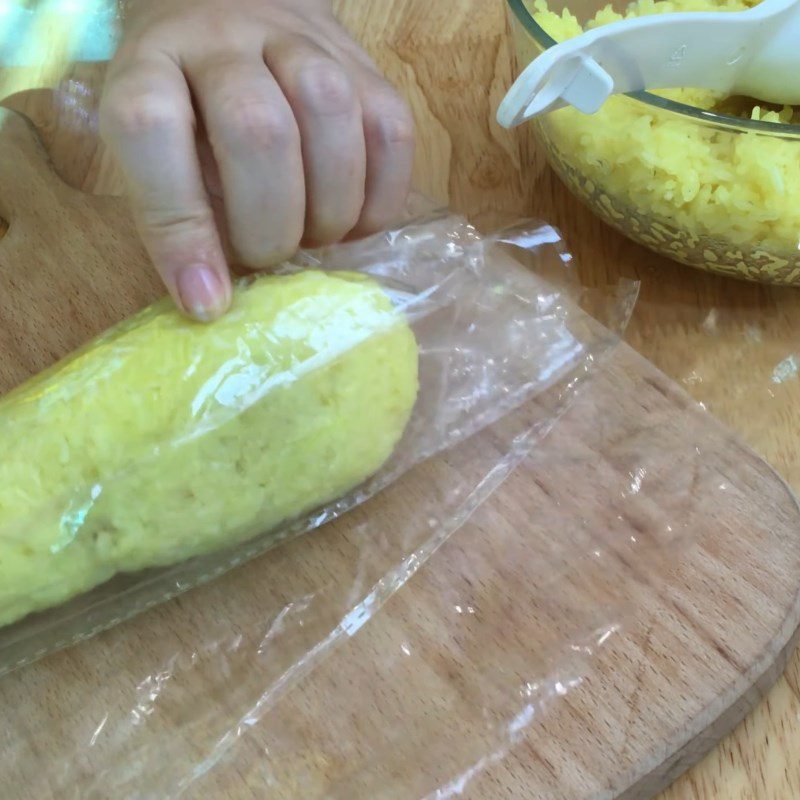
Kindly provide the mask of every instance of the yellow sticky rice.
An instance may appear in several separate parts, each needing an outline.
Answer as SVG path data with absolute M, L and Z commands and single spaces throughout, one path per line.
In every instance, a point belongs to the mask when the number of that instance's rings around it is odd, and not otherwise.
M 551 115 L 542 123 L 554 146 L 570 164 L 609 195 L 626 199 L 629 205 L 641 213 L 665 220 L 686 231 L 743 247 L 760 247 L 796 254 L 800 230 L 800 143 L 752 133 L 737 135 L 622 97 L 613 97 L 596 115 L 584 115 L 570 107 Z M 660 90 L 659 95 L 696 107 L 776 123 L 800 123 L 796 109 L 768 107 L 740 98 L 727 98 L 705 89 Z M 640 0 L 629 5 L 623 15 L 608 7 L 598 13 L 585 27 L 591 28 L 633 17 L 659 13 L 693 11 L 741 11 L 758 3 L 738 0 Z M 536 20 L 557 42 L 579 35 L 583 26 L 567 9 L 559 15 L 549 10 L 545 0 L 530 3 Z
M 121 573 L 170 564 L 251 538 L 287 520 L 337 498 L 366 479 L 384 463 L 402 435 L 416 398 L 418 349 L 412 331 L 377 284 L 354 275 L 313 272 L 260 278 L 237 291 L 232 310 L 215 324 L 188 323 L 167 303 L 157 304 L 0 400 L 0 626 L 68 599 Z

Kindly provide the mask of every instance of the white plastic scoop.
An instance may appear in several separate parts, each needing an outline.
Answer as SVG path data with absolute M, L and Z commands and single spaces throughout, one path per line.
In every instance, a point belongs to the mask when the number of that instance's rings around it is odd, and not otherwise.
M 685 87 L 705 88 L 731 94 L 739 94 L 778 104 L 800 104 L 800 0 L 765 0 L 754 8 L 740 12 L 695 12 L 662 14 L 630 19 L 603 26 L 549 48 L 526 67 L 507 94 L 498 111 L 498 122 L 509 129 L 538 115 L 571 105 L 587 114 L 595 113 L 611 95 L 652 89 Z

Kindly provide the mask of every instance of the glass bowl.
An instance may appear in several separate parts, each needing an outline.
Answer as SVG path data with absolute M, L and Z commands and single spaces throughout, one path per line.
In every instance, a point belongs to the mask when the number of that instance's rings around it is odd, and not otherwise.
M 570 107 L 535 119 L 530 124 L 549 162 L 566 186 L 608 224 L 653 251 L 687 265 L 752 281 L 800 286 L 800 125 L 747 119 L 708 111 L 649 93 L 611 98 L 599 113 L 586 117 Z M 555 41 L 536 19 L 526 0 L 507 0 L 519 71 Z M 549 9 L 559 14 L 566 6 L 582 25 L 608 3 L 603 0 L 550 0 Z M 613 2 L 614 10 L 623 10 L 625 3 Z

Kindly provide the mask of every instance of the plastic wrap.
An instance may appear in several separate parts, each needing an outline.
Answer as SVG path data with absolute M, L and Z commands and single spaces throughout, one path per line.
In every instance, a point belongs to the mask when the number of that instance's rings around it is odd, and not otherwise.
M 410 323 L 419 349 L 419 394 L 413 416 L 393 456 L 376 476 L 340 501 L 245 544 L 156 572 L 120 578 L 79 602 L 5 630 L 4 644 L 17 660 L 93 632 L 218 574 L 218 578 L 63 652 L 11 672 L 0 681 L 6 724 L 0 736 L 0 785 L 6 798 L 215 797 L 268 794 L 278 798 L 494 797 L 498 780 L 524 798 L 603 796 L 608 758 L 623 765 L 634 744 L 648 739 L 648 715 L 627 712 L 622 725 L 612 704 L 649 670 L 650 655 L 629 652 L 631 627 L 664 625 L 670 570 L 711 523 L 736 531 L 736 511 L 746 507 L 749 521 L 772 520 L 777 509 L 796 515 L 796 505 L 761 469 L 728 472 L 715 454 L 729 452 L 730 436 L 642 365 L 631 370 L 655 383 L 620 376 L 616 334 L 579 309 L 581 305 L 616 330 L 627 322 L 636 286 L 585 292 L 576 282 L 571 259 L 550 227 L 519 225 L 484 238 L 459 217 L 440 215 L 372 239 L 305 256 L 282 270 L 285 275 L 350 272 L 373 284 Z M 765 535 L 754 523 L 747 536 L 755 548 Z
M 181 491 L 183 503 L 169 508 L 170 525 L 159 527 L 159 563 L 144 572 L 121 574 L 76 598 L 0 630 L 0 663 L 6 672 L 87 637 L 239 566 L 232 574 L 69 651 L 8 675 L 3 682 L 8 725 L 3 757 L 18 763 L 23 795 L 170 797 L 201 784 L 235 753 L 244 732 L 367 623 L 535 449 L 618 338 L 578 308 L 581 301 L 612 326 L 625 325 L 635 294 L 633 285 L 588 294 L 581 292 L 555 230 L 523 223 L 484 239 L 462 218 L 442 213 L 370 239 L 303 256 L 272 278 L 258 278 L 240 296 L 228 320 L 200 331 L 164 306 L 149 310 L 0 403 L 0 430 L 6 439 L 16 433 L 3 412 L 21 402 L 55 473 L 71 461 L 63 445 L 85 448 L 73 457 L 81 466 L 99 450 L 113 467 L 52 496 L 21 523 L 4 521 L 3 549 L 18 547 L 23 528 L 44 551 L 38 570 L 26 574 L 30 589 L 61 573 L 49 567 L 103 527 L 91 523 L 103 497 L 127 509 L 136 497 L 154 509 L 173 500 L 161 493 L 164 483 Z M 285 462 L 295 471 L 293 449 L 311 448 L 314 486 L 341 487 L 342 464 L 365 458 L 369 479 L 315 508 L 296 507 L 280 525 L 265 503 L 241 521 L 241 486 L 225 477 L 254 438 L 281 442 L 261 479 L 268 495 Z M 328 453 L 317 453 L 319 412 L 309 413 L 301 386 L 329 374 L 374 345 L 379 355 L 365 364 L 374 380 L 365 379 L 360 365 L 343 386 L 372 394 L 352 406 L 360 420 L 337 423 L 352 440 L 352 453 L 335 437 Z M 584 642 L 585 656 L 618 626 L 625 613 L 621 594 L 610 607 L 563 609 L 568 626 L 536 653 L 533 672 L 568 645 Z M 272 311 L 241 326 L 250 297 L 270 310 L 272 287 L 295 281 L 337 281 L 343 269 L 361 301 L 351 308 L 336 292 L 322 291 L 336 302 L 279 302 L 281 327 Z M 224 513 L 191 491 L 198 458 L 208 458 L 203 445 L 266 404 L 268 431 L 252 425 L 209 464 L 218 474 Z M 593 552 L 591 531 L 532 555 L 532 573 L 557 581 Z M 287 797 L 330 796 L 302 789 L 301 775 L 286 761 L 272 783 Z M 136 416 L 161 386 L 171 387 L 162 428 Z M 374 446 L 377 431 L 387 430 L 381 380 L 402 389 L 387 440 Z M 113 447 L 95 433 L 115 417 L 94 399 L 125 407 L 132 416 L 111 429 Z M 412 380 L 407 325 L 418 348 L 418 395 L 403 432 Z M 663 543 L 644 543 L 635 550 L 643 568 L 662 565 Z M 28 683 L 48 682 L 58 670 L 56 703 Z M 31 753 L 33 729 L 43 731 L 34 749 L 49 748 L 46 770 Z M 206 513 L 215 521 L 206 540 L 193 541 L 191 531 L 203 528 Z M 19 492 L 27 485 L 5 465 L 6 479 Z M 140 536 L 147 536 L 155 520 L 142 511 Z M 403 433 L 389 460 L 377 469 L 399 433 Z M 176 550 L 164 545 L 172 533 L 182 542 Z M 398 335 L 401 346 L 387 349 L 386 338 Z M 357 482 L 359 470 L 349 471 L 344 484 Z M 358 429 L 371 431 L 365 446 Z M 459 614 L 475 614 L 466 602 Z M 384 657 L 374 653 L 377 673 Z M 301 469 L 288 484 L 302 482 Z M 240 522 L 228 525 L 225 512 Z
M 461 219 L 445 216 L 328 253 L 321 262 L 287 265 L 284 274 L 242 280 L 232 312 L 215 325 L 187 324 L 164 300 L 6 396 L 0 404 L 0 433 L 7 456 L 2 465 L 3 491 L 0 662 L 4 671 L 95 632 L 247 560 L 277 542 L 314 529 L 374 495 L 415 464 L 486 427 L 529 398 L 574 375 L 594 356 L 595 345 L 556 289 L 546 295 L 529 272 L 499 268 L 506 261 L 486 257 L 486 250 L 519 240 L 535 251 L 558 238 L 548 228 L 519 229 L 487 244 Z M 547 427 L 555 409 L 536 422 Z

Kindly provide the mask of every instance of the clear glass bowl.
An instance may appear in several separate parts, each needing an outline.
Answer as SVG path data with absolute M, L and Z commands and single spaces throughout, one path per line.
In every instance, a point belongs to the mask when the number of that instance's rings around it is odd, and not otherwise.
M 754 281 L 800 286 L 800 203 L 792 203 L 786 180 L 800 186 L 800 126 L 752 120 L 707 111 L 647 93 L 612 98 L 599 113 L 590 117 L 568 108 L 533 120 L 534 134 L 553 168 L 570 190 L 606 222 L 631 239 L 663 255 L 694 267 Z M 525 0 L 507 0 L 519 71 L 555 41 L 537 21 Z M 559 14 L 566 6 L 583 25 L 608 3 L 603 0 L 551 0 L 549 9 Z M 612 7 L 621 11 L 627 3 L 616 0 Z

